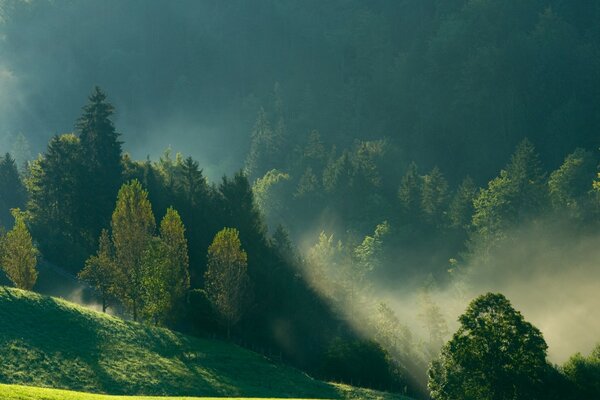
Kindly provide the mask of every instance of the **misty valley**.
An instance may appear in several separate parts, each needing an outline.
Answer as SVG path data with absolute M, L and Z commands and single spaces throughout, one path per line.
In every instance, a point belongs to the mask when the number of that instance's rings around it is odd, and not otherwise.
M 0 398 L 10 400 L 140 400 L 190 398 L 445 400 L 600 400 L 600 64 L 600 2 L 590 1 L 538 0 L 180 0 L 0 0 Z

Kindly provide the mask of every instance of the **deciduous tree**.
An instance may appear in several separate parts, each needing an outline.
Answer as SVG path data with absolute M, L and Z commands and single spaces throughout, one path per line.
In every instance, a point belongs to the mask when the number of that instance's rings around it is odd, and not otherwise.
M 225 228 L 218 232 L 208 250 L 208 257 L 207 270 L 205 275 L 206 291 L 211 302 L 218 311 L 226 327 L 229 337 L 231 329 L 241 318 L 249 306 L 251 298 L 251 283 L 247 270 L 247 253 L 242 249 L 238 231 L 233 228 Z
M 0 264 L 4 270 L 7 276 L 14 285 L 20 289 L 31 290 L 35 284 L 37 279 L 38 273 L 36 268 L 38 259 L 38 251 L 34 244 L 31 236 L 25 224 L 24 218 L 19 209 L 13 209 L 12 211 L 15 221 L 14 227 L 1 238 L 0 245 Z

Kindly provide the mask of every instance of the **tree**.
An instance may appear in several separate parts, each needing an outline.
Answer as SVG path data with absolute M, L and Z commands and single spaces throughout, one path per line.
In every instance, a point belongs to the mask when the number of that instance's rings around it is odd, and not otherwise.
M 119 140 L 120 135 L 116 130 L 111 118 L 114 113 L 114 107 L 106 101 L 106 95 L 97 85 L 89 97 L 89 103 L 83 107 L 83 113 L 76 123 L 76 127 L 81 146 L 81 156 L 85 174 L 82 178 L 81 182 L 83 193 L 82 200 L 82 228 L 87 231 L 88 236 L 95 238 L 103 228 L 107 228 L 110 220 L 110 213 L 114 205 L 116 195 L 122 181 L 123 168 L 121 163 L 122 151 L 122 144 Z M 95 210 L 91 214 L 89 210 Z
M 415 213 L 419 210 L 421 200 L 422 180 L 418 173 L 418 166 L 413 162 L 409 165 L 405 174 L 402 178 L 399 190 L 398 191 L 398 196 L 402 210 L 405 216 L 414 218 Z
M 562 165 L 549 176 L 548 183 L 549 195 L 553 208 L 558 211 L 562 211 L 574 217 L 581 217 L 585 209 L 587 196 L 592 186 L 592 182 L 595 176 L 596 167 L 596 163 L 591 153 L 582 149 L 576 149 L 573 153 L 569 154 L 565 159 Z
M 40 242 L 40 248 L 46 259 L 59 263 L 72 270 L 79 270 L 90 252 L 88 246 L 95 241 L 99 232 L 94 235 L 93 239 L 88 237 L 82 229 L 82 217 L 85 213 L 93 214 L 97 211 L 92 208 L 85 208 L 81 196 L 94 194 L 95 190 L 85 192 L 81 185 L 84 170 L 81 157 L 81 144 L 79 138 L 72 134 L 65 134 L 51 138 L 45 154 L 39 157 L 29 165 L 29 173 L 25 181 L 29 194 L 29 200 L 27 206 L 28 216 L 31 226 L 32 233 Z
M 166 306 L 162 309 L 160 314 L 161 320 L 165 320 L 169 314 L 174 315 L 178 305 L 181 305 L 186 292 L 190 286 L 188 245 L 185 235 L 185 228 L 178 212 L 170 206 L 167 211 L 160 224 L 160 239 L 164 245 L 164 250 L 166 258 L 165 272 L 160 274 L 168 288 L 167 293 Z
M 11 218 L 10 210 L 14 208 L 20 208 L 25 206 L 27 195 L 26 191 L 20 178 L 16 162 L 8 152 L 4 157 L 0 157 L 0 226 L 7 226 Z
M 448 192 L 448 184 L 438 167 L 434 167 L 429 174 L 422 177 L 421 202 L 421 210 L 427 222 L 435 225 L 441 223 L 442 215 L 443 211 L 445 211 Z
M 26 290 L 31 290 L 35 284 L 37 279 L 38 273 L 36 268 L 38 259 L 38 251 L 34 244 L 31 236 L 25 224 L 24 218 L 19 209 L 13 209 L 12 211 L 15 221 L 14 227 L 11 231 L 7 232 L 5 236 L 1 238 L 0 255 L 0 263 L 10 281 L 18 288 Z
M 503 237 L 507 228 L 511 227 L 516 223 L 532 218 L 543 208 L 546 198 L 546 188 L 544 184 L 545 175 L 542 170 L 539 159 L 532 144 L 525 138 L 517 147 L 506 168 L 500 172 L 499 176 L 490 181 L 487 188 L 480 191 L 474 202 L 473 226 L 478 236 L 487 246 L 496 240 Z
M 113 246 L 107 229 L 103 229 L 101 233 L 97 253 L 86 260 L 85 267 L 78 273 L 78 278 L 93 287 L 100 294 L 102 302 L 102 311 L 105 313 L 113 296 L 117 277 Z
M 148 242 L 141 259 L 140 278 L 140 287 L 139 312 L 144 319 L 150 320 L 156 325 L 165 321 L 172 308 L 173 289 L 170 285 L 172 280 L 170 266 L 169 251 L 166 245 L 160 238 L 152 237 Z
M 448 213 L 449 222 L 452 227 L 466 229 L 470 226 L 472 220 L 473 210 L 473 201 L 477 193 L 477 188 L 470 177 L 466 177 L 459 186 L 449 206 Z
M 115 259 L 119 269 L 116 284 L 116 292 L 123 304 L 132 312 L 134 320 L 138 320 L 138 314 L 141 308 L 143 283 L 143 258 L 155 229 L 155 221 L 147 191 L 143 189 L 139 181 L 134 180 L 123 185 L 118 193 L 116 206 L 112 216 L 112 238 L 115 251 Z
M 247 253 L 242 249 L 238 231 L 233 228 L 225 228 L 218 232 L 208 250 L 208 259 L 205 277 L 206 292 L 212 304 L 218 311 L 227 329 L 227 334 L 229 338 L 231 329 L 241 318 L 249 307 L 251 296 L 251 284 L 247 270 Z
M 439 358 L 433 362 L 429 370 L 429 387 L 432 398 L 436 400 L 457 399 L 489 400 L 542 399 L 542 384 L 549 367 L 546 361 L 547 346 L 540 331 L 525 320 L 519 312 L 513 309 L 509 301 L 501 294 L 488 293 L 473 300 L 463 315 L 459 317 L 460 328 L 443 348 Z
M 574 384 L 577 392 L 578 398 L 585 399 L 591 399 L 600 398 L 600 343 L 594 349 L 588 357 L 578 353 L 574 355 L 563 365 L 563 370 L 568 380 Z
M 284 205 L 284 195 L 281 189 L 282 183 L 290 179 L 289 174 L 274 169 L 267 172 L 263 177 L 256 179 L 252 187 L 252 189 L 257 207 L 269 222 L 279 222 L 283 219 Z

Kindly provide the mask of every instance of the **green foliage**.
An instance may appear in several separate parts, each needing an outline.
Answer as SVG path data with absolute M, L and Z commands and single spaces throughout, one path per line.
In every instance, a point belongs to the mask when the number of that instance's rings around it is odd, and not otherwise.
M 284 218 L 284 203 L 280 189 L 278 190 L 282 183 L 290 180 L 289 174 L 274 169 L 269 171 L 262 177 L 256 180 L 252 186 L 252 189 L 257 207 L 266 218 L 267 221 L 272 220 L 282 221 Z
M 346 340 L 339 338 L 335 338 L 331 343 L 328 348 L 323 361 L 322 373 L 329 379 L 340 382 L 348 383 L 360 386 L 365 385 L 382 389 L 388 389 L 396 387 L 398 377 L 394 375 L 393 367 L 388 360 L 387 354 L 380 345 L 373 341 L 361 340 Z
M 139 284 L 140 284 L 139 311 L 144 320 L 151 321 L 156 325 L 163 323 L 169 316 L 169 312 L 173 309 L 174 305 L 171 301 L 176 290 L 172 285 L 173 279 L 169 275 L 173 273 L 166 244 L 160 238 L 152 237 L 146 245 L 141 262 L 141 269 L 140 273 L 141 277 Z
M 576 388 L 576 397 L 583 399 L 599 398 L 600 394 L 600 345 L 599 345 L 586 357 L 578 353 L 573 356 L 564 364 L 562 369 L 567 378 Z
M 116 293 L 120 300 L 133 315 L 134 320 L 137 320 L 141 305 L 142 297 L 143 262 L 144 256 L 155 229 L 155 221 L 148 195 L 137 179 L 123 185 L 119 191 L 116 206 L 112 216 L 112 239 L 115 251 L 115 259 L 119 269 L 118 278 L 115 284 Z
M 365 237 L 361 244 L 356 247 L 353 252 L 354 259 L 358 266 L 359 270 L 354 278 L 359 282 L 363 281 L 365 275 L 370 273 L 379 267 L 382 263 L 382 254 L 385 237 L 390 233 L 390 224 L 385 220 L 383 223 L 377 225 L 373 235 Z
M 418 173 L 418 167 L 413 161 L 409 166 L 401 181 L 400 187 L 398 191 L 398 195 L 403 213 L 406 217 L 418 215 L 421 200 L 422 186 L 421 178 Z
M 0 158 L 0 226 L 7 227 L 12 221 L 10 210 L 14 208 L 24 208 L 27 197 L 27 193 L 19 175 L 16 160 L 8 153 Z
M 225 228 L 218 232 L 208 250 L 207 270 L 205 275 L 206 291 L 211 302 L 218 311 L 226 327 L 229 335 L 231 328 L 237 324 L 249 307 L 252 297 L 252 286 L 247 270 L 247 253 L 242 249 L 238 231 L 233 228 Z
M 103 229 L 101 233 L 97 253 L 86 260 L 85 267 L 78 273 L 78 278 L 93 287 L 100 294 L 102 302 L 102 310 L 105 312 L 114 295 L 118 277 L 117 267 L 115 262 L 114 249 L 107 229 Z
M 421 210 L 427 222 L 434 225 L 440 225 L 447 206 L 448 188 L 448 184 L 438 167 L 434 167 L 429 174 L 422 177 L 421 200 Z
M 539 330 L 524 320 L 521 314 L 512 308 L 511 304 L 503 295 L 488 293 L 473 300 L 463 315 L 459 317 L 460 328 L 443 348 L 439 358 L 432 363 L 429 372 L 429 387 L 432 398 L 437 400 L 452 399 L 505 400 L 512 399 L 544 399 L 543 382 L 549 367 L 546 361 L 546 352 L 547 346 Z
M 171 207 L 169 207 L 160 224 L 160 240 L 164 247 L 164 257 L 165 259 L 164 270 L 151 278 L 155 280 L 160 279 L 162 284 L 166 287 L 165 293 L 166 297 L 165 306 L 158 309 L 162 314 L 159 320 L 163 321 L 167 319 L 174 320 L 181 311 L 180 309 L 186 292 L 190 286 L 188 243 L 185 237 L 185 228 L 178 212 Z
M 275 114 L 278 114 L 274 130 L 268 115 L 264 108 L 260 109 L 253 129 L 251 146 L 247 157 L 244 171 L 247 176 L 253 179 L 263 176 L 264 174 L 281 164 L 283 148 L 286 138 L 285 124 L 283 118 L 280 114 L 280 106 L 276 108 Z
M 13 209 L 12 213 L 15 221 L 14 226 L 10 231 L 0 238 L 0 265 L 11 282 L 18 288 L 27 290 L 31 290 L 37 281 L 38 273 L 36 268 L 38 261 L 38 251 L 34 244 L 30 233 L 25 223 L 23 214 L 17 209 Z
M 477 188 L 470 177 L 466 177 L 461 183 L 453 197 L 448 209 L 448 216 L 451 226 L 457 228 L 468 229 L 471 223 L 474 210 L 473 207 L 473 201 L 477 194 Z
M 113 209 L 117 192 L 122 182 L 122 175 L 123 169 L 121 161 L 122 151 L 119 136 L 111 119 L 114 113 L 114 107 L 106 101 L 106 95 L 97 85 L 88 99 L 88 104 L 83 107 L 83 112 L 76 124 L 77 133 L 80 141 L 81 151 L 78 155 L 81 159 L 82 166 L 80 187 L 81 193 L 80 206 L 82 210 L 80 227 L 86 234 L 88 242 L 97 236 L 103 228 L 109 228 L 110 218 L 110 213 Z M 86 212 L 88 210 L 96 210 L 92 213 Z
M 585 217 L 588 195 L 592 187 L 591 184 L 595 176 L 596 168 L 595 161 L 591 153 L 582 149 L 576 149 L 573 153 L 569 154 L 565 159 L 562 165 L 550 175 L 548 182 L 549 194 L 553 208 L 558 211 L 564 212 L 576 218 Z
M 25 181 L 29 196 L 27 207 L 32 233 L 40 242 L 40 249 L 46 258 L 53 261 L 60 261 L 61 265 L 73 270 L 80 268 L 86 258 L 89 244 L 93 244 L 97 236 L 89 237 L 81 228 L 83 214 L 94 214 L 90 208 L 85 209 L 81 197 L 94 192 L 84 192 L 82 185 L 83 178 L 82 174 L 84 170 L 81 157 L 81 144 L 79 138 L 72 134 L 65 134 L 51 138 L 46 152 L 31 163 L 29 167 L 29 173 Z
M 477 234 L 486 242 L 491 244 L 496 240 L 504 236 L 506 230 L 515 224 L 531 218 L 541 211 L 545 205 L 546 191 L 544 184 L 544 174 L 541 169 L 540 162 L 532 144 L 525 138 L 518 146 L 505 169 L 501 171 L 500 175 L 488 183 L 488 187 L 480 191 L 474 202 L 473 226 Z

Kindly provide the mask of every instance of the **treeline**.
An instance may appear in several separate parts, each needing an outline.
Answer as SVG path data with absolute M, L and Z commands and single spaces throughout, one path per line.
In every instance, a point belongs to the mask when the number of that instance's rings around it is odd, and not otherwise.
M 133 160 L 122 152 L 120 137 L 112 122 L 113 109 L 100 89 L 95 88 L 77 123 L 75 132 L 52 137 L 44 154 L 30 162 L 21 179 L 15 161 L 8 155 L 2 159 L 0 194 L 4 213 L 13 208 L 17 221 L 3 214 L 1 222 L 9 230 L 2 242 L 2 267 L 15 285 L 27 289 L 35 288 L 35 266 L 40 257 L 75 274 L 95 288 L 104 310 L 111 307 L 141 321 L 168 326 L 191 334 L 223 336 L 323 377 L 351 381 L 363 385 L 402 390 L 412 385 L 394 371 L 384 350 L 376 343 L 366 342 L 338 317 L 307 282 L 286 232 L 282 228 L 269 236 L 246 176 L 240 172 L 215 184 L 209 183 L 195 160 L 166 152 L 157 162 Z M 34 276 L 24 283 L 10 276 L 12 248 L 28 249 L 32 256 L 28 262 L 16 262 L 16 271 L 33 271 Z M 349 371 L 341 375 L 331 375 L 355 350 L 371 358 L 359 371 Z M 19 244 L 13 244 L 16 234 L 24 240 Z

